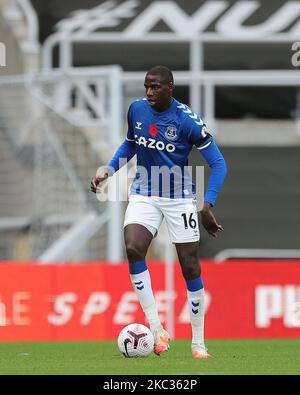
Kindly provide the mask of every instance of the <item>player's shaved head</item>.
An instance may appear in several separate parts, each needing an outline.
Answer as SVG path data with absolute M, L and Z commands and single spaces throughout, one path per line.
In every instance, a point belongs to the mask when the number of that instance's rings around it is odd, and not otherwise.
M 174 84 L 174 80 L 172 71 L 167 67 L 165 66 L 159 65 L 150 69 L 147 73 L 146 77 L 150 75 L 153 76 L 159 76 L 160 78 L 160 82 L 164 84 Z
M 148 71 L 145 78 L 144 86 L 146 90 L 147 99 L 150 106 L 159 112 L 165 111 L 171 104 L 173 100 L 173 94 L 174 82 L 173 75 L 171 71 L 168 67 L 164 66 L 155 66 Z

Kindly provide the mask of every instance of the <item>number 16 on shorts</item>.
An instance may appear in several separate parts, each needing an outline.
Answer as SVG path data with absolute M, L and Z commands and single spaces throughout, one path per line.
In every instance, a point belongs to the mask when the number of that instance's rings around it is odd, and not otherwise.
M 183 217 L 184 225 L 185 229 L 188 229 L 190 227 L 192 229 L 196 229 L 197 227 L 197 214 L 195 213 L 186 214 L 188 213 L 182 213 L 181 216 Z M 196 216 L 196 219 L 193 218 L 193 216 Z
M 200 235 L 198 223 L 198 216 L 197 212 L 183 212 L 185 213 L 181 213 L 181 222 L 182 236 L 185 235 L 185 242 L 192 242 L 199 241 L 200 237 Z

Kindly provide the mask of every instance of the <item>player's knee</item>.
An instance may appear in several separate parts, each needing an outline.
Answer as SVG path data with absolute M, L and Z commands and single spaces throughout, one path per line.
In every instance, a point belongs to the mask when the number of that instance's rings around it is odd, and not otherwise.
M 134 243 L 130 243 L 126 244 L 126 251 L 129 262 L 137 262 L 145 259 L 145 255 L 146 255 L 141 247 Z

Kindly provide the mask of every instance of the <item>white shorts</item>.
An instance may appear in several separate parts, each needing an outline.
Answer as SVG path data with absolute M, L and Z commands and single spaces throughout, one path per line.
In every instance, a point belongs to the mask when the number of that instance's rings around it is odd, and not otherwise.
M 186 243 L 199 241 L 200 236 L 196 203 L 196 199 L 191 198 L 181 199 L 173 199 L 157 197 L 150 197 L 138 195 L 130 195 L 129 202 L 125 215 L 124 227 L 130 224 L 139 224 L 145 227 L 155 236 L 164 218 L 165 218 L 171 242 L 174 243 Z

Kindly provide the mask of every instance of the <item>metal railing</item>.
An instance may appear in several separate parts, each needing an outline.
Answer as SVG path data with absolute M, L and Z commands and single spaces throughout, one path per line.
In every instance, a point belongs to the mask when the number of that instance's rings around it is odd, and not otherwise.
M 197 97 L 190 92 L 190 102 L 193 110 L 202 114 L 205 120 L 212 130 L 216 131 L 215 124 L 216 119 L 215 112 L 215 93 L 216 87 L 242 86 L 279 87 L 300 87 L 300 74 L 298 70 L 264 70 L 246 71 L 242 70 L 230 71 L 209 71 L 193 72 L 192 74 L 188 71 L 178 71 L 174 72 L 175 83 L 179 86 L 189 86 L 197 91 Z M 135 84 L 139 83 L 142 87 L 145 76 L 145 72 L 123 72 L 123 78 L 124 84 Z M 300 109 L 295 109 L 295 134 L 300 135 L 300 126 L 298 120 L 298 114 L 300 114 Z M 300 101 L 294 105 L 299 106 Z
M 30 1 L 28 0 L 11 0 L 10 4 L 7 7 L 4 11 L 4 16 L 7 20 L 11 20 L 13 21 L 23 19 L 27 30 L 27 38 L 22 42 L 22 46 L 24 50 L 38 52 L 40 47 L 39 40 L 39 24 L 37 15 Z
M 221 251 L 214 257 L 214 261 L 218 263 L 223 263 L 228 260 L 233 259 L 300 259 L 300 249 L 226 249 Z

